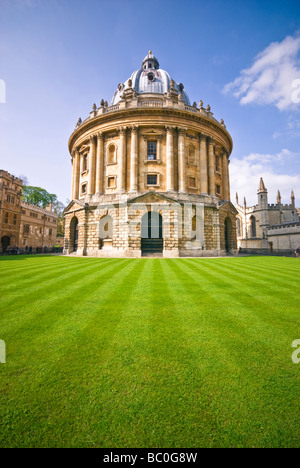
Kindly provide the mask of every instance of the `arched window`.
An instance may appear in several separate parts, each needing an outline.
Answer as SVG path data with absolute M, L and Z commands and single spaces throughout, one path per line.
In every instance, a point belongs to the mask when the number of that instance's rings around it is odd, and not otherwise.
M 111 144 L 108 149 L 107 162 L 107 164 L 112 164 L 116 162 L 116 148 L 114 144 Z
M 254 238 L 256 237 L 256 219 L 253 215 L 250 217 L 251 229 L 251 237 Z

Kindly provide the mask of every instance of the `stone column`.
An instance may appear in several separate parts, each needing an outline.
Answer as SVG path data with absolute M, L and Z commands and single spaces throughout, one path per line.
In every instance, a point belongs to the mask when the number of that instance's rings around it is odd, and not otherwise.
M 126 160 L 126 127 L 122 127 L 119 129 L 120 135 L 120 144 L 119 157 L 118 164 L 119 168 L 118 181 L 118 191 L 121 192 L 125 192 L 125 182 Z
M 74 172 L 73 187 L 73 192 L 72 190 L 73 195 L 72 198 L 74 199 L 78 199 L 79 197 L 79 192 L 80 172 L 80 157 L 78 149 L 76 149 L 73 156 L 73 168 Z
M 130 172 L 130 192 L 137 192 L 138 190 L 138 127 L 132 127 L 131 132 L 131 154 L 130 159 L 131 163 Z
M 215 195 L 215 145 L 214 140 L 210 138 L 208 142 L 208 166 L 209 186 L 209 194 L 211 195 Z
M 96 164 L 96 193 L 98 194 L 102 194 L 104 190 L 104 143 L 103 132 L 102 134 L 101 132 L 97 134 L 97 143 Z
M 208 193 L 208 174 L 207 169 L 208 165 L 207 162 L 207 138 L 204 134 L 200 134 L 200 175 L 201 193 Z
M 173 128 L 171 127 L 166 127 L 167 134 L 166 137 L 166 147 L 167 145 L 166 152 L 166 190 L 169 191 L 174 191 L 174 153 Z
M 227 187 L 228 199 L 230 202 L 230 180 L 229 169 L 230 161 L 229 156 L 228 154 L 227 161 Z
M 223 195 L 223 199 L 225 200 L 229 200 L 229 179 L 228 162 L 227 155 L 226 151 L 223 152 L 222 161 L 222 175 Z
M 71 158 L 72 170 L 71 190 L 71 200 L 75 199 L 74 198 L 74 194 L 75 180 L 75 154 L 73 153 Z
M 185 170 L 186 166 L 185 161 L 185 132 L 183 129 L 179 129 L 178 142 L 178 168 L 179 192 L 181 193 L 185 193 L 186 191 L 186 177 Z
M 88 185 L 88 195 L 91 195 L 90 196 L 95 194 L 95 185 L 96 173 L 95 169 L 96 163 L 96 146 L 95 137 L 91 135 L 89 144 L 90 148 L 89 157 L 89 164 Z
M 160 160 L 161 158 L 161 138 L 159 135 L 157 138 L 157 159 Z

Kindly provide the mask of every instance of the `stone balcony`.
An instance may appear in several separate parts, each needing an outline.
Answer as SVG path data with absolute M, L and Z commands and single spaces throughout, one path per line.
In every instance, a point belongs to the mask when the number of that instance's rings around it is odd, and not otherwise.
M 169 92 L 164 95 L 159 94 L 155 95 L 151 94 L 143 94 L 137 95 L 133 92 L 117 104 L 110 106 L 104 104 L 97 108 L 97 107 L 94 103 L 93 108 L 88 117 L 84 120 L 79 119 L 76 125 L 76 130 L 83 123 L 96 117 L 104 114 L 113 113 L 126 109 L 139 108 L 170 108 L 199 114 L 216 122 L 227 129 L 222 118 L 219 123 L 214 117 L 209 105 L 205 109 L 201 100 L 198 108 L 195 102 L 192 106 L 187 105 L 184 101 L 180 99 L 180 96 L 168 96 Z

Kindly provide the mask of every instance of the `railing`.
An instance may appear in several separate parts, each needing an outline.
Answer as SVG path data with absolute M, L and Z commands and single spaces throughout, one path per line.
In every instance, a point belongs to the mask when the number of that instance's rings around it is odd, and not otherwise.
M 107 112 L 111 112 L 118 111 L 120 107 L 118 106 L 120 105 L 115 105 L 107 107 L 105 111 Z
M 138 107 L 163 107 L 163 102 L 161 101 L 141 101 L 138 103 Z

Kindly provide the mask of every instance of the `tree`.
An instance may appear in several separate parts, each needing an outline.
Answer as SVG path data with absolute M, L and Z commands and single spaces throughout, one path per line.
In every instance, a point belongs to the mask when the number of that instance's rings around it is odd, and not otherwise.
M 40 187 L 28 186 L 23 186 L 23 201 L 30 204 L 37 206 L 41 208 L 46 208 L 51 202 L 54 204 L 58 202 L 57 197 L 55 194 L 51 194 L 44 189 Z

